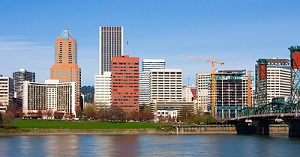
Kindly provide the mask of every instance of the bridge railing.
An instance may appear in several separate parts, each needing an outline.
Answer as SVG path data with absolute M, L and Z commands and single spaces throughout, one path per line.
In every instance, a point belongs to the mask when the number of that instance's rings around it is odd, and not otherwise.
M 238 117 L 241 117 L 254 115 L 271 114 L 291 113 L 295 113 L 296 111 L 296 104 L 284 102 L 272 102 L 270 103 L 265 105 L 257 106 L 258 107 L 245 108 L 239 111 Z

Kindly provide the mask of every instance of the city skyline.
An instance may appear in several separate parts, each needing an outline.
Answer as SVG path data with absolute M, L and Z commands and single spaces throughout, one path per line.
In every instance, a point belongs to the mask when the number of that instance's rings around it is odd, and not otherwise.
M 216 61 L 225 61 L 224 65 L 215 67 L 221 70 L 239 69 L 254 70 L 255 63 L 260 58 L 289 58 L 289 53 L 288 47 L 300 44 L 300 39 L 297 35 L 300 30 L 297 26 L 300 22 L 298 21 L 299 15 L 296 7 L 300 2 L 296 1 L 287 1 L 283 3 L 279 1 L 189 1 L 185 2 L 181 1 L 153 1 L 149 2 L 143 1 L 107 1 L 101 2 L 95 1 L 85 2 L 76 0 L 71 3 L 64 1 L 25 1 L 3 1 L 0 7 L 2 25 L 0 29 L 0 41 L 1 67 L 0 75 L 12 77 L 14 72 L 22 68 L 36 73 L 36 81 L 41 82 L 49 77 L 49 69 L 53 63 L 53 55 L 54 51 L 53 40 L 64 27 L 68 28 L 76 38 L 78 45 L 78 63 L 82 70 L 82 85 L 94 85 L 94 77 L 99 71 L 99 26 L 124 26 L 124 43 L 124 55 L 139 57 L 140 59 L 161 58 L 166 60 L 166 68 L 178 68 L 183 70 L 183 84 L 195 83 L 196 73 L 212 71 L 210 63 L 189 60 L 181 57 L 181 55 L 186 55 L 208 59 L 214 54 Z M 115 7 L 105 7 L 111 5 Z M 68 11 L 64 8 L 68 6 Z

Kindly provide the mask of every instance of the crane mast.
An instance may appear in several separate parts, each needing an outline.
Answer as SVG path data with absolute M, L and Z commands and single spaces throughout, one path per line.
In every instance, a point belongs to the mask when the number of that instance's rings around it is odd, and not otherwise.
M 214 57 L 212 54 L 212 60 L 208 60 L 201 58 L 194 57 L 188 56 L 183 56 L 181 57 L 188 58 L 196 60 L 200 60 L 206 62 L 210 62 L 212 63 L 211 82 L 211 114 L 214 118 L 215 116 L 215 64 L 219 64 L 222 65 L 225 63 L 223 62 L 218 62 L 214 61 Z

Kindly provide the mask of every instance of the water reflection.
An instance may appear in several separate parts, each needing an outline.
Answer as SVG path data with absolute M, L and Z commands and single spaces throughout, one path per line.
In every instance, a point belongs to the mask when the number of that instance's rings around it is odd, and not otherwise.
M 115 136 L 111 139 L 112 141 L 112 147 L 110 151 L 110 156 L 115 157 L 119 157 L 121 153 L 122 157 L 123 156 L 137 157 L 140 156 L 139 149 L 140 151 L 139 140 L 139 136 L 133 135 L 126 135 L 124 136 Z
M 41 144 L 43 145 L 43 149 L 47 151 L 45 152 L 51 156 L 76 156 L 78 153 L 78 138 L 80 138 L 76 135 L 71 135 L 69 136 L 45 136 L 45 141 Z
M 57 135 L 55 136 L 22 136 L 0 137 L 0 156 L 68 156 L 103 156 L 112 157 L 127 156 L 136 157 L 141 156 L 145 157 L 150 156 L 170 156 L 174 157 L 189 156 L 211 156 L 215 157 L 222 156 L 229 156 L 233 157 L 246 156 L 298 156 L 300 153 L 299 144 L 300 140 L 292 139 L 285 136 L 260 136 L 226 135 L 145 135 L 124 135 L 116 136 L 112 135 L 108 136 L 102 135 Z

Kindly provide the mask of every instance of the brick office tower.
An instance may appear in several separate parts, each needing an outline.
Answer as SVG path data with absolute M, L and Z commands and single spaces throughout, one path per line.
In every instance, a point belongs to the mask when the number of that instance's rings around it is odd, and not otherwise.
M 139 111 L 139 58 L 135 57 L 130 57 L 127 55 L 119 57 L 113 57 L 112 59 L 111 70 L 111 91 L 112 107 L 116 107 L 116 106 L 120 107 L 123 111 L 127 113 L 130 112 L 134 112 L 138 113 Z
M 80 99 L 81 77 L 81 69 L 77 64 L 77 44 L 76 40 L 72 36 L 70 32 L 66 27 L 57 39 L 56 39 L 55 43 L 55 47 L 54 64 L 51 68 L 50 79 L 57 79 L 61 82 L 59 83 L 70 82 L 76 82 L 76 106 L 81 108 L 80 103 Z

